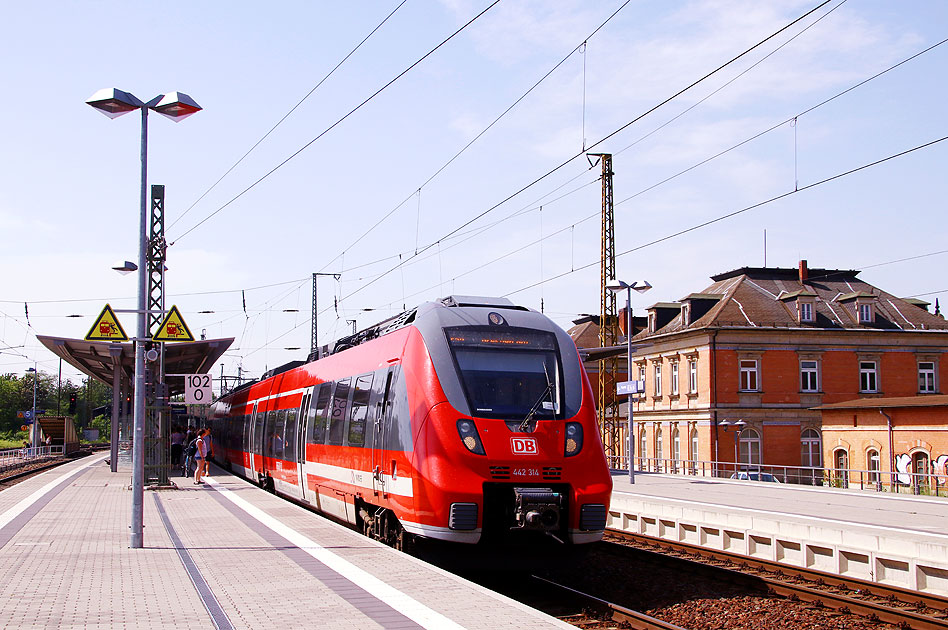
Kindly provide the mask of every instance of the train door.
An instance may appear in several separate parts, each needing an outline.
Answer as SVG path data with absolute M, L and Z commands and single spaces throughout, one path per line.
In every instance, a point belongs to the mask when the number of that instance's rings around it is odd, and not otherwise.
M 254 435 L 253 431 L 258 403 L 254 403 L 249 415 L 246 416 L 243 437 L 243 451 L 246 455 L 246 459 L 241 462 L 246 468 L 246 472 L 248 476 L 252 476 L 252 472 L 255 468 L 254 459 L 253 439 Z
M 306 437 L 308 433 L 307 429 L 310 419 L 310 404 L 315 388 L 311 388 L 304 393 L 298 415 L 298 428 L 296 442 L 297 453 L 296 454 L 298 481 L 298 486 L 300 489 L 300 497 L 303 501 L 308 500 L 307 494 L 305 468 L 306 454 Z
M 385 496 L 385 471 L 384 452 L 385 428 L 389 424 L 392 411 L 391 397 L 393 393 L 392 386 L 396 366 L 389 366 L 386 371 L 384 385 L 379 399 L 376 405 L 373 436 L 371 442 L 372 448 L 373 491 L 376 496 Z M 393 471 L 388 471 L 390 475 Z
M 263 474 L 264 467 L 263 462 L 264 426 L 264 420 L 267 412 L 257 410 L 255 405 L 255 410 L 251 436 L 251 469 L 259 475 Z

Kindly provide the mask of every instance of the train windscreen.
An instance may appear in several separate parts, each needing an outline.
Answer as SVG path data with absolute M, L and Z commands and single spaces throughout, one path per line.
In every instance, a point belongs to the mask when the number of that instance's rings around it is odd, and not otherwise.
M 465 328 L 446 328 L 447 336 L 473 415 L 483 417 L 522 420 L 529 416 L 536 419 L 555 419 L 560 414 L 562 391 L 557 346 L 553 333 L 512 328 Z

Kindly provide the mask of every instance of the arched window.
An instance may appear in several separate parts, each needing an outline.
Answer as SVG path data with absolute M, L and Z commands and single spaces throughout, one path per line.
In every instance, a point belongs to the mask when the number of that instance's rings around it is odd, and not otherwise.
M 681 444 L 680 433 L 677 427 L 674 427 L 672 435 L 672 472 L 677 473 L 678 463 L 681 459 Z
M 847 450 L 843 449 L 838 449 L 834 451 L 834 484 L 838 487 L 848 487 L 849 459 Z
M 644 427 L 641 429 L 639 443 L 640 441 L 639 450 L 640 458 L 639 465 L 640 469 L 645 470 L 647 454 L 647 435 Z
M 692 428 L 690 436 L 691 449 L 690 452 L 690 459 L 692 463 L 691 468 L 691 474 L 696 474 L 697 464 L 698 459 L 699 441 L 697 429 Z
M 872 484 L 879 484 L 881 480 L 880 472 L 880 455 L 878 450 L 874 449 L 869 449 L 867 452 L 866 457 L 868 473 L 868 481 Z
M 804 467 L 812 467 L 816 468 L 822 466 L 822 461 L 821 438 L 819 432 L 812 428 L 808 428 L 802 432 L 801 441 L 801 465 Z
M 663 450 L 663 435 L 661 427 L 657 425 L 655 432 L 655 450 L 656 468 L 659 469 L 662 465 L 662 461 L 664 457 Z
M 912 454 L 912 486 L 917 490 L 919 486 L 927 483 L 931 472 L 929 456 L 925 451 L 918 451 Z
M 748 465 L 757 465 L 761 464 L 761 442 L 760 435 L 755 429 L 745 428 L 739 435 L 739 457 L 740 463 Z

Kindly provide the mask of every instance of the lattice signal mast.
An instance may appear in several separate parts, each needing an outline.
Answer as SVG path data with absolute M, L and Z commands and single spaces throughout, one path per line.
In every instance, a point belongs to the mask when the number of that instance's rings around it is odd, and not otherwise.
M 600 347 L 609 347 L 618 345 L 619 336 L 616 298 L 615 294 L 606 288 L 607 283 L 616 277 L 615 266 L 615 247 L 612 154 L 602 153 L 587 155 L 600 158 L 602 176 L 601 272 Z M 598 417 L 602 440 L 607 457 L 620 457 L 620 442 L 619 403 L 616 393 L 616 374 L 618 370 L 618 356 L 599 360 L 599 378 Z

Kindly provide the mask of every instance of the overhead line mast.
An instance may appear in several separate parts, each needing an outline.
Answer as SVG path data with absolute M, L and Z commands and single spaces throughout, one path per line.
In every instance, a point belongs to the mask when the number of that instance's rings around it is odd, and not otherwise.
M 615 294 L 606 288 L 607 283 L 616 277 L 615 266 L 615 247 L 612 154 L 604 153 L 586 155 L 600 158 L 602 173 L 601 272 L 600 288 L 601 303 L 599 329 L 600 346 L 604 348 L 618 345 L 618 321 Z M 618 357 L 610 357 L 599 361 L 599 375 L 598 420 L 603 444 L 607 457 L 619 457 L 621 440 L 619 434 L 619 405 L 616 393 L 616 373 L 618 369 Z

